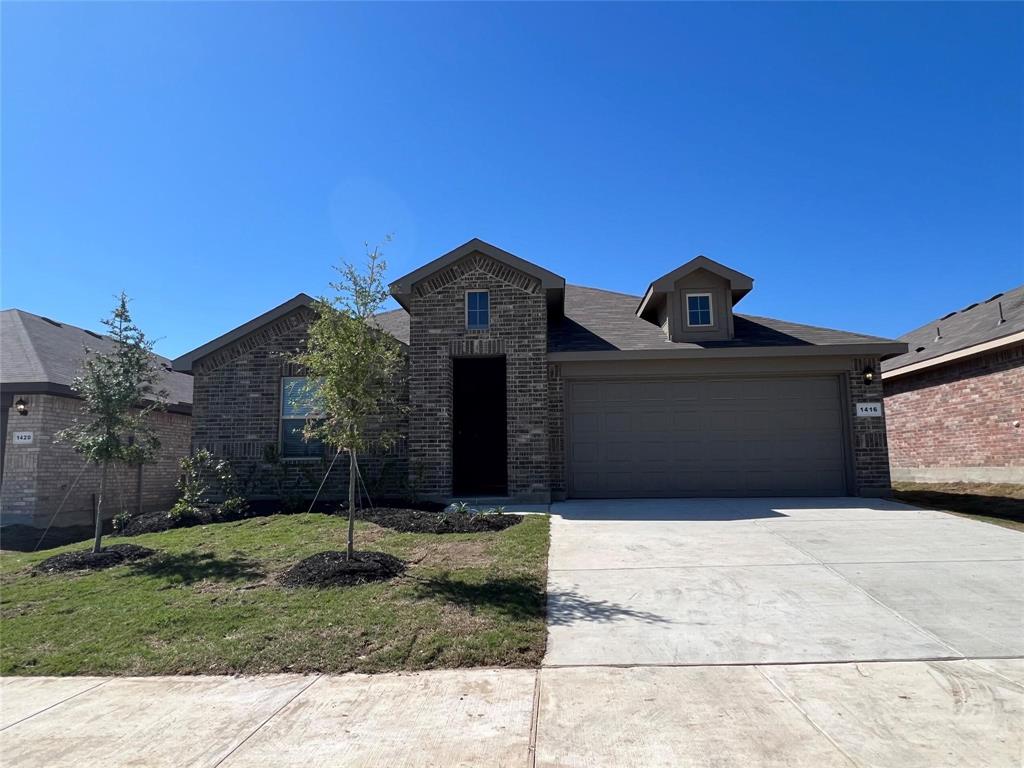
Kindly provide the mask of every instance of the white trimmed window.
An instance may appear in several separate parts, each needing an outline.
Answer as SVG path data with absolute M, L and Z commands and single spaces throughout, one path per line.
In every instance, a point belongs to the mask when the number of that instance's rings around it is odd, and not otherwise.
M 687 310 L 687 325 L 691 327 L 708 327 L 713 325 L 713 316 L 712 297 L 710 293 L 686 294 Z
M 319 440 L 306 440 L 303 433 L 306 422 L 318 416 L 317 389 L 316 380 L 305 377 L 282 377 L 281 417 L 281 449 L 280 453 L 282 458 L 321 458 L 324 454 L 324 443 Z
M 486 330 L 489 326 L 489 292 L 485 290 L 471 290 L 466 292 L 466 328 L 472 330 Z

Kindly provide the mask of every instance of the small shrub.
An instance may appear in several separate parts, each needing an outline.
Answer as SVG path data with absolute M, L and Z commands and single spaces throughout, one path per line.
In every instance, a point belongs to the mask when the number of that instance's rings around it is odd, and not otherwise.
M 201 449 L 193 454 L 182 459 L 180 465 L 182 472 L 176 485 L 181 495 L 168 513 L 171 518 L 177 520 L 194 517 L 207 510 L 212 510 L 214 517 L 233 517 L 241 515 L 246 509 L 246 501 L 238 494 L 238 487 L 230 463 L 222 459 L 217 459 L 209 450 Z

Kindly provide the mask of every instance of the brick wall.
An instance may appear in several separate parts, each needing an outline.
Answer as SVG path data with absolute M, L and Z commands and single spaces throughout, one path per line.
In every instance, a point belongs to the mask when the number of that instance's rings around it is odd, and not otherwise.
M 471 254 L 415 285 L 410 302 L 410 392 L 409 457 L 411 482 L 423 495 L 446 499 L 452 495 L 452 357 L 502 354 L 506 357 L 508 446 L 508 495 L 526 501 L 546 501 L 549 497 L 548 406 L 546 349 L 547 321 L 546 298 L 537 279 L 481 254 Z M 475 289 L 490 291 L 490 326 L 486 331 L 467 330 L 465 320 L 465 291 Z
M 847 374 L 847 383 L 852 430 L 854 491 L 857 495 L 866 496 L 888 495 L 891 491 L 888 442 L 886 428 L 887 414 L 883 406 L 883 415 L 876 417 L 857 417 L 855 405 L 859 402 L 883 402 L 883 391 L 878 357 L 861 357 L 852 359 Z M 871 384 L 864 383 L 864 371 L 868 367 L 874 374 Z
M 311 459 L 274 459 L 280 443 L 281 377 L 302 375 L 302 371 L 288 361 L 306 345 L 308 327 L 314 316 L 312 309 L 302 307 L 198 361 L 194 367 L 193 416 L 192 446 L 196 450 L 205 448 L 218 457 L 228 459 L 247 496 L 256 499 L 311 499 L 327 471 L 334 454 L 328 450 L 323 457 Z M 360 457 L 360 468 L 371 496 L 404 495 L 408 492 L 408 471 L 404 441 L 387 453 L 378 452 Z M 327 500 L 347 498 L 348 463 L 342 455 L 331 471 L 319 498 Z
M 894 479 L 942 482 L 959 481 L 1024 483 L 1024 400 L 1024 344 L 886 380 L 884 385 L 892 466 Z
M 93 519 L 93 495 L 99 492 L 100 468 L 86 464 L 70 445 L 53 442 L 55 434 L 71 425 L 81 409 L 81 401 L 73 398 L 51 395 L 15 395 L 13 399 L 23 399 L 28 403 L 29 413 L 23 417 L 11 409 L 8 415 L 5 439 L 3 484 L 0 490 L 0 504 L 4 524 L 16 522 L 40 527 L 53 526 L 90 525 Z M 156 412 L 149 415 L 161 444 L 154 463 L 136 467 L 115 467 L 108 476 L 108 492 L 104 502 L 104 519 L 118 512 L 137 512 L 139 508 L 139 490 L 141 482 L 143 511 L 169 508 L 177 497 L 178 462 L 188 451 L 192 419 L 183 413 Z M 33 431 L 33 443 L 29 445 L 13 445 L 14 431 Z
M 548 365 L 548 410 L 550 473 L 550 489 L 553 500 L 564 500 L 567 495 L 567 484 L 565 462 L 566 449 L 565 440 L 565 420 L 564 383 L 560 364 L 553 363 Z

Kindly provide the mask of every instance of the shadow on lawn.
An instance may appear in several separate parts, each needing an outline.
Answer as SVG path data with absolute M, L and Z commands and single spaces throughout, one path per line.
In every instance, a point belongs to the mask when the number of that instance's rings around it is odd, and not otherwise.
M 226 581 L 237 580 L 256 580 L 264 577 L 265 573 L 252 561 L 236 556 L 225 558 L 219 558 L 210 553 L 187 552 L 174 554 L 160 552 L 155 556 L 132 565 L 132 575 L 144 575 L 165 578 L 176 583 L 189 584 L 209 579 Z
M 557 591 L 547 593 L 537 584 L 527 580 L 505 579 L 489 579 L 481 583 L 471 583 L 443 578 L 418 580 L 417 589 L 419 598 L 436 597 L 464 607 L 494 609 L 509 619 L 524 620 L 546 617 L 549 625 L 568 625 L 581 622 L 613 622 L 619 619 L 632 619 L 651 624 L 669 622 L 665 618 L 649 612 L 637 610 L 609 601 L 587 599 L 573 592 Z

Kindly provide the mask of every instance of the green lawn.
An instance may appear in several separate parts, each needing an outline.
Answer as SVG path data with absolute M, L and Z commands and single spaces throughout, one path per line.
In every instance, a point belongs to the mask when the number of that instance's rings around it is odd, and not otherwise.
M 85 547 L 84 543 L 32 554 L 4 553 L 0 558 L 0 675 L 268 673 L 286 671 L 369 672 L 467 666 L 538 666 L 543 654 L 548 518 L 535 515 L 500 533 L 448 534 L 401 534 L 366 523 L 357 524 L 357 548 L 388 552 L 411 562 L 406 574 L 390 582 L 323 590 L 281 588 L 274 576 L 309 554 L 343 547 L 344 519 L 314 513 L 260 518 L 126 538 L 108 538 L 107 543 L 133 542 L 161 551 L 148 560 L 100 572 L 33 576 L 28 567 L 55 553 Z

